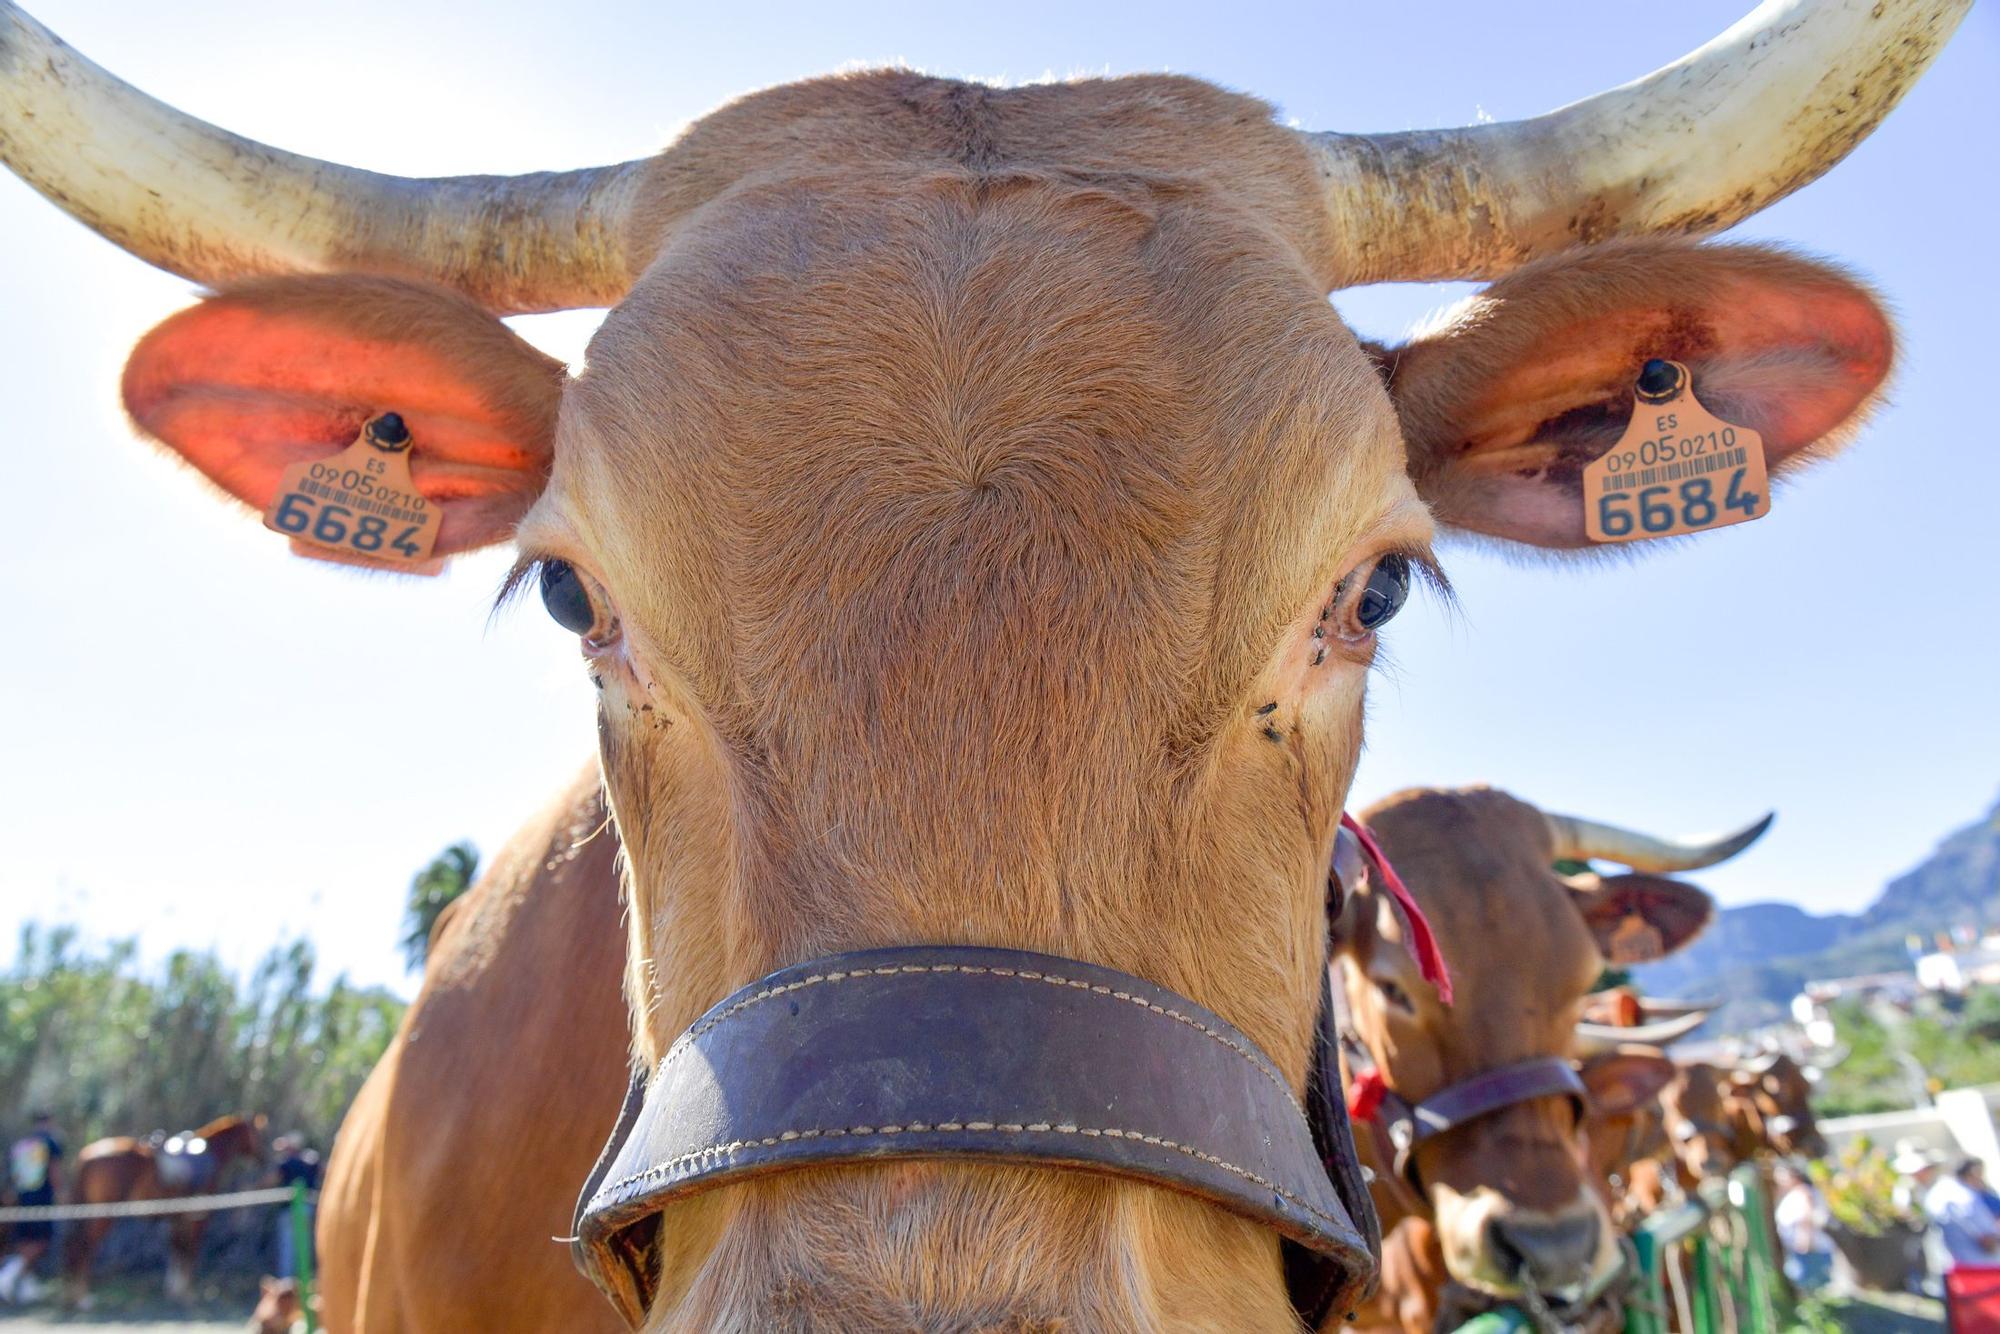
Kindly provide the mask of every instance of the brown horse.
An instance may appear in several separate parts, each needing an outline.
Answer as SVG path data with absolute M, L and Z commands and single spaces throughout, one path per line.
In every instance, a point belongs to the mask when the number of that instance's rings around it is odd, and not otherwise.
M 74 1203 L 97 1204 L 186 1197 L 214 1192 L 235 1162 L 262 1160 L 265 1117 L 232 1114 L 215 1119 L 188 1135 L 175 1137 L 185 1148 L 177 1152 L 174 1140 L 162 1144 L 123 1135 L 93 1141 L 80 1151 L 74 1174 Z M 170 1299 L 185 1300 L 191 1295 L 192 1276 L 208 1214 L 170 1215 L 170 1247 L 165 1290 Z M 90 1272 L 96 1255 L 115 1220 L 100 1218 L 84 1221 L 70 1235 L 64 1265 L 72 1302 L 85 1310 L 91 1305 Z

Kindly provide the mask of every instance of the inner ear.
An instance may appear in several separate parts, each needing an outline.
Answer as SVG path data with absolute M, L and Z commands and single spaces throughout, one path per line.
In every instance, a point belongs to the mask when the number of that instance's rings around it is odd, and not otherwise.
M 1585 1063 L 1580 1074 L 1590 1096 L 1593 1109 L 1598 1115 L 1607 1117 L 1627 1114 L 1656 1099 L 1677 1074 L 1672 1061 L 1655 1050 L 1620 1050 L 1593 1058 Z
M 1597 246 L 1541 261 L 1497 282 L 1439 325 L 1386 356 L 1390 383 L 1410 451 L 1412 475 L 1440 518 L 1454 526 L 1549 547 L 1585 546 L 1581 472 L 1621 438 L 1633 416 L 1636 377 L 1647 360 L 1658 357 L 1687 365 L 1695 398 L 1722 420 L 1760 433 L 1770 474 L 1778 475 L 1836 447 L 1877 395 L 1894 360 L 1893 328 L 1873 293 L 1838 269 L 1770 248 L 1651 240 Z
M 311 275 L 263 280 L 224 290 L 162 323 L 142 339 L 128 360 L 122 384 L 126 406 L 136 426 L 174 451 L 230 495 L 260 511 L 268 505 L 288 465 L 327 458 L 352 442 L 367 419 L 391 410 L 402 416 L 411 433 L 410 468 L 415 485 L 443 514 L 434 554 L 441 556 L 506 540 L 547 481 L 565 372 L 562 364 L 533 348 L 490 314 L 456 292 L 404 280 L 346 275 Z
M 1568 879 L 1572 899 L 1608 963 L 1621 966 L 1652 961 L 1682 949 L 1704 930 L 1715 914 L 1712 897 L 1695 886 L 1666 877 L 1642 873 L 1627 873 L 1605 877 L 1586 875 Z

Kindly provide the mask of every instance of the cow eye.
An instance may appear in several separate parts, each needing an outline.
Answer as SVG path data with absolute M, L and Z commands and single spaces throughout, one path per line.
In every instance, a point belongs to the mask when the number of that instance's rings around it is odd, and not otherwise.
M 1368 568 L 1364 579 L 1360 569 L 1344 580 L 1336 596 L 1338 631 L 1343 638 L 1353 641 L 1365 640 L 1394 617 L 1408 601 L 1411 578 L 1411 564 L 1408 557 L 1393 552 L 1383 556 Z
M 1414 1015 L 1416 1007 L 1408 993 L 1396 981 L 1384 979 L 1375 983 L 1385 1003 L 1392 1007 Z
M 1400 554 L 1390 553 L 1380 560 L 1361 589 L 1354 610 L 1356 623 L 1366 631 L 1372 631 L 1391 620 L 1402 608 L 1408 597 L 1410 581 L 1409 560 Z
M 568 562 L 557 559 L 549 559 L 541 562 L 539 574 L 541 597 L 552 618 L 561 626 L 579 636 L 588 636 L 597 624 L 597 615 L 583 580 Z

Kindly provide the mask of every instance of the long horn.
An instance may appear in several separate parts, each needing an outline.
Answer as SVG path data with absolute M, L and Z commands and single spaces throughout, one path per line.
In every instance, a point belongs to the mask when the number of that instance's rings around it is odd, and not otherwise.
M 1711 866 L 1737 855 L 1763 835 L 1775 819 L 1775 811 L 1736 833 L 1707 838 L 1670 840 L 1574 816 L 1544 813 L 1554 846 L 1553 856 L 1556 861 L 1606 860 L 1648 873 L 1675 873 Z
M 1707 1011 L 1684 1015 L 1671 1021 L 1630 1027 L 1612 1026 L 1579 1021 L 1575 1026 L 1571 1053 L 1580 1056 L 1601 1055 L 1622 1045 L 1663 1047 L 1693 1032 L 1708 1018 Z
M 1617 236 L 1718 232 L 1819 177 L 1867 136 L 1922 74 L 1953 33 L 1972 0 L 1767 0 L 1711 43 L 1644 78 L 1531 120 L 1441 130 L 1370 134 L 1300 133 L 1314 159 L 1349 284 L 1496 277 L 1540 255 Z
M 636 181 L 649 159 L 572 172 L 417 179 L 378 174 L 283 152 L 190 117 L 131 87 L 83 57 L 8 0 L 0 0 L 0 160 L 58 206 L 117 245 L 162 268 L 206 285 L 270 273 L 356 270 L 425 278 L 461 290 L 501 314 L 614 304 L 633 278 L 624 227 Z
M 1697 1011 L 1705 1014 L 1719 1007 L 1723 1003 L 1718 999 L 1689 1000 L 1685 999 L 1658 999 L 1639 997 L 1638 1002 L 1640 1012 L 1652 1021 L 1675 1019 Z

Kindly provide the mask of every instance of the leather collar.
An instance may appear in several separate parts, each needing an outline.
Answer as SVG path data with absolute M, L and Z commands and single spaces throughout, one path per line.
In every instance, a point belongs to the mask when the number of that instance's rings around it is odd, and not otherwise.
M 833 956 L 780 970 L 723 1000 L 681 1036 L 645 1085 L 637 1083 L 578 1206 L 575 1251 L 579 1265 L 636 1326 L 655 1293 L 654 1255 L 664 1210 L 678 1200 L 750 1177 L 792 1168 L 918 1158 L 1024 1163 L 1121 1177 L 1187 1193 L 1279 1232 L 1293 1304 L 1310 1328 L 1353 1309 L 1374 1279 L 1379 1238 L 1350 1138 L 1331 1036 L 1331 1004 L 1322 1005 L 1321 1040 L 1308 1090 L 1310 1119 L 1268 1057 L 1224 1019 L 1182 996 L 1114 969 L 1017 950 L 916 946 Z
M 1571 1101 L 1580 1122 L 1590 1106 L 1587 1089 L 1568 1059 L 1543 1056 L 1488 1070 L 1446 1088 L 1414 1105 L 1383 1083 L 1369 1120 L 1378 1130 L 1378 1146 L 1385 1136 L 1395 1177 L 1412 1189 L 1418 1199 L 1425 1199 L 1415 1166 L 1416 1149 L 1431 1138 L 1500 1110 L 1548 1096 L 1564 1096 Z

